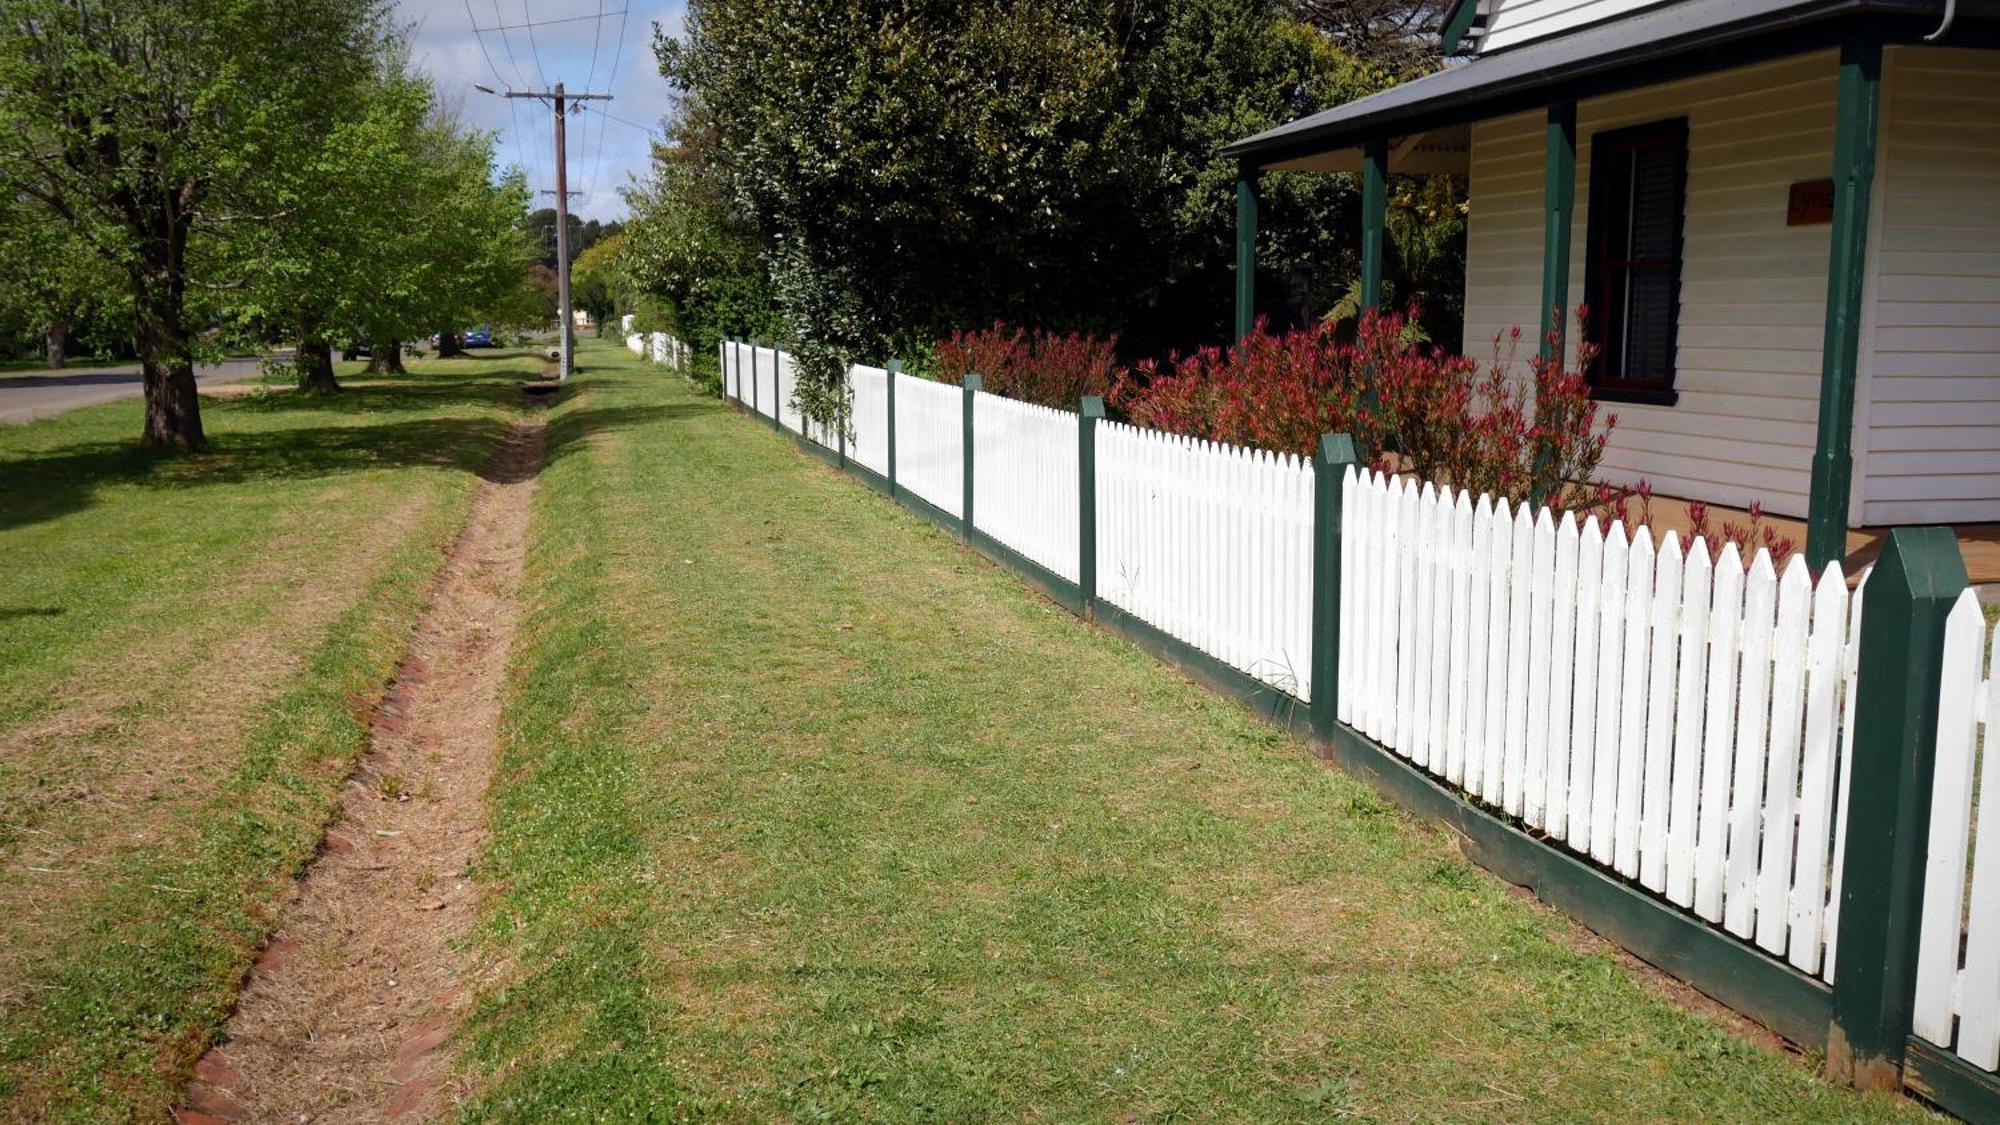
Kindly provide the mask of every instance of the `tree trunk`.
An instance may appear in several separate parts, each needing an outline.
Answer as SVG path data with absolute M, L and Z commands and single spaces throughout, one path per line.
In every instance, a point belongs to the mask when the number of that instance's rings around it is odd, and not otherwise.
M 201 450 L 207 446 L 202 424 L 190 340 L 184 324 L 185 280 L 170 262 L 145 262 L 133 270 L 135 341 L 141 364 L 145 413 L 141 444 L 152 448 L 177 451 Z M 157 244 L 148 244 L 141 251 L 155 249 Z
M 69 326 L 66 319 L 54 318 L 49 321 L 45 327 L 44 340 L 46 366 L 51 369 L 59 369 L 65 366 L 67 352 L 67 331 Z
M 378 340 L 371 343 L 369 362 L 365 370 L 369 374 L 401 375 L 408 374 L 402 362 L 401 349 L 401 342 L 393 340 L 383 341 Z
M 340 388 L 340 380 L 334 377 L 334 346 L 318 323 L 316 316 L 309 316 L 298 330 L 298 351 L 292 363 L 298 370 L 298 393 L 303 394 L 331 394 Z
M 437 358 L 445 358 L 463 355 L 464 350 L 460 342 L 460 336 L 456 331 L 449 328 L 440 329 L 438 336 Z

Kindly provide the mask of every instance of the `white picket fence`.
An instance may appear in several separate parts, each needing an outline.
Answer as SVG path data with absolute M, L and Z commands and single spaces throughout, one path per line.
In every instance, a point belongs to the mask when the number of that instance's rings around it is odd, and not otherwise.
M 1707 543 L 1602 524 L 1371 472 L 1349 472 L 1343 482 L 1337 718 L 1457 790 L 1804 972 L 1832 981 L 1862 598 L 1835 565 L 1814 581 L 1799 557 L 1779 572 L 1762 549 L 1746 562 L 1732 545 L 1713 558 Z M 1311 700 L 1314 471 L 1300 459 L 1103 422 L 1095 423 L 1097 598 L 1304 703 Z M 1991 1071 L 2000 1060 L 2000 831 L 1973 852 L 1976 821 L 1974 772 L 2000 771 L 1976 752 L 1995 686 L 1982 676 L 1989 639 L 1970 595 L 1953 615 L 1940 723 L 1938 780 L 1918 1003 L 1918 1032 Z M 964 389 L 899 375 L 877 367 L 851 367 L 852 424 L 845 436 L 800 425 L 790 358 L 770 348 L 721 345 L 724 393 L 881 475 L 889 473 L 892 424 L 897 487 L 952 516 L 963 516 Z M 973 397 L 974 527 L 1044 568 L 1074 582 L 1078 573 L 1078 416 L 980 392 Z
M 1988 745 L 1996 726 L 1995 694 L 2000 685 L 1987 671 L 1997 643 L 1970 588 L 1962 593 L 1947 619 L 1939 707 L 1936 754 L 1913 1025 L 1916 1034 L 1986 1071 L 2000 1070 L 2000 757 Z
M 981 531 L 1070 582 L 1077 581 L 1079 560 L 1078 415 L 980 392 L 974 396 L 974 525 Z
M 1441 779 L 1809 973 L 1831 978 L 1860 602 L 1834 565 L 1814 584 L 1797 556 L 1779 577 L 1762 549 L 1746 569 L 1733 544 L 1713 561 L 1701 539 L 1685 554 L 1671 531 L 1656 552 L 1651 532 L 1561 518 L 1375 473 L 1349 473 L 1344 485 L 1338 718 Z
M 1212 443 L 1101 421 L 1096 433 L 1098 588 L 1100 598 L 1235 668 L 1308 702 L 1311 698 L 1310 668 L 1313 554 L 1313 477 L 1311 467 L 1294 457 Z

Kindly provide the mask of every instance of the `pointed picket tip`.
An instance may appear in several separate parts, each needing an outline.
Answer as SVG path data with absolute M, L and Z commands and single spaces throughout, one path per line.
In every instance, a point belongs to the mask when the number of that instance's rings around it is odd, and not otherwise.
M 1579 529 L 1579 536 L 1583 541 L 1601 543 L 1605 538 L 1604 532 L 1595 516 L 1591 515 L 1585 518 Z
M 1711 567 L 1711 558 L 1707 541 L 1704 537 L 1693 536 L 1686 557 L 1690 566 Z
M 1496 520 L 1507 523 L 1511 523 L 1511 514 L 1507 498 L 1503 496 L 1496 499 L 1491 509 Z M 1482 496 L 1482 504 L 1486 498 Z
M 1563 514 L 1557 529 L 1558 537 L 1566 541 L 1577 539 L 1580 534 L 1577 522 L 1572 512 L 1566 511 Z
M 1838 586 L 1844 595 L 1846 589 L 1845 577 L 1838 561 L 1829 561 L 1823 569 L 1816 584 L 1816 592 Z
M 1524 533 L 1531 533 L 1535 526 L 1535 521 L 1530 515 L 1529 507 L 1525 502 L 1515 508 L 1515 523 L 1518 530 Z M 1542 509 L 1542 514 L 1545 521 L 1547 516 L 1546 509 Z
M 1350 462 L 1343 467 L 1342 476 L 1342 482 L 1343 488 L 1354 486 L 1358 483 L 1359 479 L 1357 475 L 1356 466 Z
M 1454 505 L 1455 512 L 1462 516 L 1471 514 L 1474 510 L 1469 492 L 1461 489 L 1457 493 Z
M 1433 484 L 1427 481 L 1422 486 L 1419 495 L 1420 502 L 1428 507 L 1435 503 L 1436 493 Z
M 1655 542 L 1648 529 L 1642 525 L 1633 535 L 1630 541 L 1630 549 L 1633 556 L 1637 557 L 1642 555 L 1648 558 L 1655 557 L 1659 552 Z
M 1809 589 L 1812 582 L 1809 567 L 1801 553 L 1794 553 L 1787 562 L 1780 580 L 1781 587 Z
M 1775 582 L 1776 572 L 1768 549 L 1760 547 L 1752 558 L 1748 568 L 1749 576 L 1753 579 L 1769 579 Z
M 1554 522 L 1550 510 L 1544 506 L 1539 508 L 1535 521 L 1535 526 L 1538 532 L 1543 531 L 1554 533 Z
M 1663 558 L 1671 557 L 1677 561 L 1681 558 L 1683 553 L 1678 533 L 1674 530 L 1669 530 L 1662 541 L 1658 553 Z
M 1715 561 L 1715 568 L 1719 571 L 1726 567 L 1736 573 L 1740 573 L 1743 569 L 1740 552 L 1737 544 L 1733 541 L 1725 542 L 1721 552 Z

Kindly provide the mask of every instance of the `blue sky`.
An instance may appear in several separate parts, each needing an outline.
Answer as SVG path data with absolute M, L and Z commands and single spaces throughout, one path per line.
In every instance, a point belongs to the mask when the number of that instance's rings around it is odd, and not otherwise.
M 651 47 L 653 25 L 679 33 L 686 0 L 398 0 L 399 17 L 413 28 L 413 62 L 431 74 L 448 105 L 455 100 L 468 124 L 497 133 L 500 163 L 521 165 L 537 192 L 553 189 L 552 125 L 548 107 L 536 101 L 493 97 L 473 89 L 475 83 L 499 89 L 543 88 L 560 80 L 569 88 L 613 93 L 614 100 L 568 119 L 569 171 L 573 210 L 582 217 L 606 220 L 625 217 L 626 208 L 617 190 L 647 170 L 649 129 L 657 129 L 669 106 L 669 86 L 660 78 Z M 548 205 L 553 197 L 542 195 L 536 205 Z

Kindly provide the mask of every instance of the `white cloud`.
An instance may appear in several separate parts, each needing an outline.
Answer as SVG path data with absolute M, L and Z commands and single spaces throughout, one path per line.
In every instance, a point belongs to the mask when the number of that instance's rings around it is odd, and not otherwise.
M 588 103 L 594 110 L 570 116 L 568 127 L 569 175 L 573 210 L 584 218 L 622 219 L 626 208 L 616 189 L 646 172 L 650 157 L 647 128 L 657 129 L 669 103 L 669 90 L 658 70 L 651 46 L 654 23 L 678 34 L 685 11 L 685 0 L 398 0 L 398 15 L 414 28 L 412 59 L 433 76 L 442 97 L 458 101 L 468 124 L 497 133 L 500 163 L 521 165 L 536 191 L 553 191 L 553 128 L 547 105 L 538 101 L 493 97 L 474 90 L 474 85 L 519 89 L 563 82 L 567 89 L 613 93 L 612 103 Z

